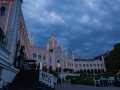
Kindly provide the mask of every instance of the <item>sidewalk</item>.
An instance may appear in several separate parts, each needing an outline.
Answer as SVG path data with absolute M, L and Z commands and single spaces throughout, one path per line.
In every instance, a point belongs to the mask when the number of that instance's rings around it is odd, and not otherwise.
M 120 90 L 120 87 L 114 87 L 110 86 L 104 87 L 99 87 L 89 86 L 81 85 L 77 85 L 65 83 L 63 83 L 55 85 L 55 90 Z

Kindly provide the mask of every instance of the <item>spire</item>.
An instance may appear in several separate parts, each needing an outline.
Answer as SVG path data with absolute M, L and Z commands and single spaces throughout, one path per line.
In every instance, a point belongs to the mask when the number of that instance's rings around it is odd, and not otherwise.
M 57 41 L 54 36 L 54 31 L 52 29 L 52 36 L 48 42 L 48 43 L 50 47 L 50 49 L 58 47 L 57 46 Z
M 78 56 L 78 60 L 81 60 L 81 56 L 79 52 Z
M 31 33 L 30 39 L 30 43 L 32 47 L 33 45 L 33 33 Z
M 64 51 L 64 48 L 62 43 L 61 46 L 61 51 Z
M 52 37 L 54 37 L 54 30 L 52 30 Z
M 48 41 L 55 40 L 54 34 L 54 30 L 52 30 L 52 36 L 50 40 Z
M 102 53 L 101 56 L 103 63 L 104 61 L 104 57 Z
M 51 39 L 55 39 L 54 34 L 54 30 L 52 30 L 52 35 Z

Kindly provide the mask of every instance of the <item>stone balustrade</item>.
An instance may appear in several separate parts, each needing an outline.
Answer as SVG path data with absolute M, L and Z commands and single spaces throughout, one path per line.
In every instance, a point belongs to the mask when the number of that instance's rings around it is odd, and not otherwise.
M 47 73 L 43 71 L 42 72 L 42 68 L 40 68 L 39 73 L 39 81 L 42 81 L 40 82 L 44 83 L 52 88 L 54 88 L 54 84 L 55 78 L 52 74 Z M 40 65 L 42 65 L 41 63 Z

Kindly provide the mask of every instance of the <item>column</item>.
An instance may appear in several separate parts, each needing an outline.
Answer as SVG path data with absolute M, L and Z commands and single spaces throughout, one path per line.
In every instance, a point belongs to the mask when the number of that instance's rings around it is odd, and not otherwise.
M 39 81 L 42 81 L 42 62 L 38 63 L 40 64 L 39 75 Z

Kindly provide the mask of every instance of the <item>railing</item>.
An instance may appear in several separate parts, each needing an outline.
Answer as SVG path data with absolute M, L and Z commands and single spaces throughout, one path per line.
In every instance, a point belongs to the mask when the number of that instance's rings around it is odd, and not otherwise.
M 44 83 L 52 88 L 54 88 L 54 83 L 55 79 L 54 81 L 54 76 L 50 74 L 43 71 L 41 70 L 43 69 L 40 69 L 39 74 L 39 81 L 43 82 Z
M 57 84 L 57 79 L 59 78 L 54 77 L 54 83 Z

